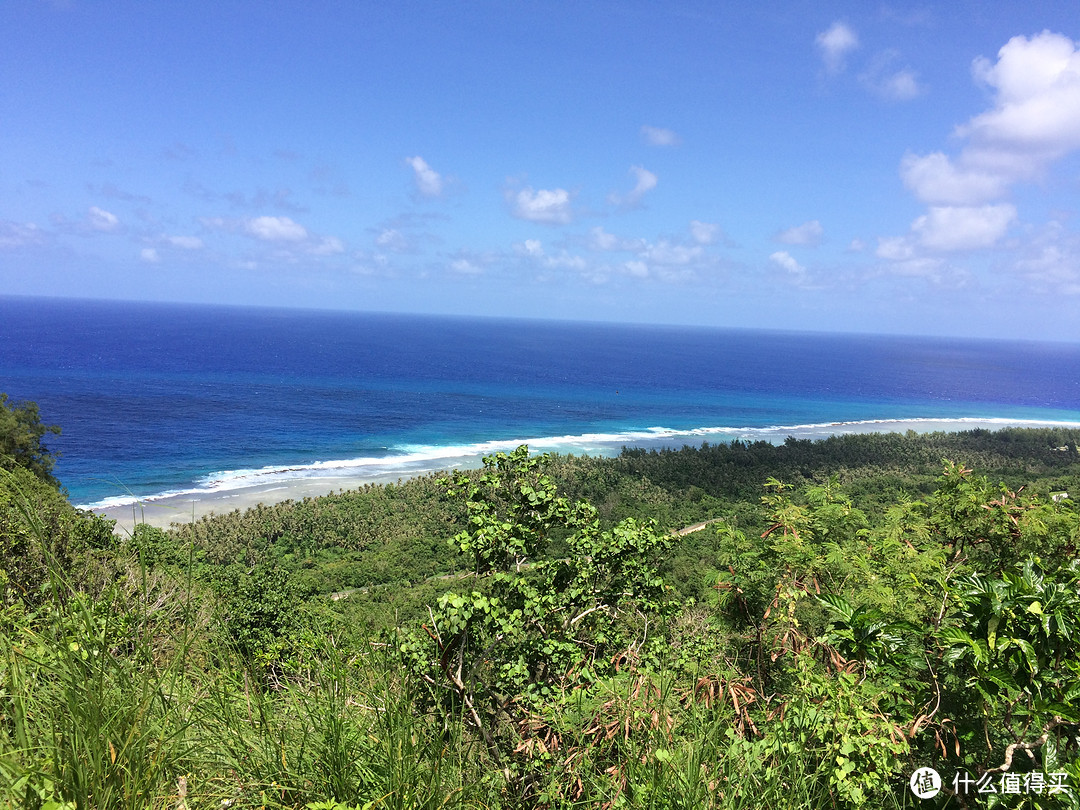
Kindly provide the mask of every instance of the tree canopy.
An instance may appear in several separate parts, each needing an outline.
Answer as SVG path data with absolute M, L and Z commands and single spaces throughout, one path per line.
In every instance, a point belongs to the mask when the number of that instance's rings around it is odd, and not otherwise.
M 11 470 L 17 467 L 28 469 L 41 479 L 55 486 L 60 484 L 51 474 L 58 454 L 48 449 L 43 442 L 47 434 L 61 434 L 61 428 L 56 425 L 44 425 L 41 420 L 38 405 L 33 402 L 10 402 L 7 393 L 0 393 L 0 467 Z

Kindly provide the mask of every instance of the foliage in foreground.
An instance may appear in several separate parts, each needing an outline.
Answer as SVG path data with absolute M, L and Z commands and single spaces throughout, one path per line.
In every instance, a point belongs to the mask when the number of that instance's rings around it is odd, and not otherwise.
M 121 540 L 100 537 L 99 523 L 64 507 L 17 470 L 0 476 L 0 549 L 4 572 L 0 643 L 0 795 L 12 807 L 90 808 L 201 807 L 381 808 L 386 807 L 1076 807 L 1073 794 L 1049 790 L 1057 781 L 1080 787 L 1080 674 L 1075 643 L 1080 626 L 1079 514 L 1073 499 L 1049 500 L 1044 481 L 1028 490 L 996 485 L 958 464 L 947 464 L 930 491 L 916 497 L 858 499 L 829 477 L 793 488 L 773 479 L 754 503 L 680 539 L 645 519 L 613 520 L 558 485 L 569 464 L 520 452 L 492 457 L 483 471 L 423 484 L 460 523 L 432 519 L 430 526 L 458 527 L 445 560 L 465 560 L 459 579 L 423 585 L 430 612 L 378 637 L 355 627 L 348 599 L 333 604 L 294 569 L 260 553 L 241 570 L 207 563 L 204 546 L 152 530 Z M 945 777 L 943 793 L 920 804 L 906 786 L 918 766 L 933 766 Z M 1042 785 L 1042 792 L 954 795 L 954 774 L 991 784 Z M 691 572 L 671 562 L 681 554 L 698 562 Z M 725 494 L 715 489 L 697 497 L 700 505 Z M 1051 485 L 1076 472 L 1063 465 Z
M 58 425 L 45 425 L 41 421 L 37 404 L 33 402 L 10 402 L 6 393 L 0 393 L 0 469 L 13 470 L 21 468 L 29 471 L 47 483 L 58 486 L 58 481 L 51 475 L 57 457 L 43 444 L 46 434 L 58 434 L 62 431 Z

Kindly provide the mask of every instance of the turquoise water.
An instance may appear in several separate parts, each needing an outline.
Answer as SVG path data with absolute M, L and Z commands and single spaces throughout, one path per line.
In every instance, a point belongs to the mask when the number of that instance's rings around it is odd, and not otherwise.
M 598 324 L 14 298 L 0 298 L 0 392 L 39 402 L 44 420 L 64 427 L 51 445 L 63 453 L 56 472 L 77 503 L 117 503 L 164 493 L 197 492 L 303 475 L 411 474 L 526 440 L 535 446 L 569 452 L 614 453 L 622 445 L 682 445 L 740 437 L 776 439 L 793 432 L 824 436 L 840 423 L 863 422 L 889 430 L 889 420 L 987 419 L 1080 422 L 1080 345 Z

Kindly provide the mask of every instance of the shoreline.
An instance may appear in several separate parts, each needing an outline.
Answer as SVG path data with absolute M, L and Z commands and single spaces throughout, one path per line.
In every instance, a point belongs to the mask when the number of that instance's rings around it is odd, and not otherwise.
M 789 437 L 800 439 L 823 439 L 832 436 L 868 433 L 915 433 L 958 432 L 977 429 L 997 430 L 1010 427 L 1045 428 L 1080 427 L 1080 422 L 997 418 L 966 417 L 962 418 L 936 418 L 888 419 L 768 427 L 672 429 L 656 428 L 619 434 L 598 434 L 484 442 L 466 446 L 450 446 L 398 457 L 320 462 L 297 466 L 231 471 L 216 475 L 205 487 L 80 506 L 116 521 L 115 532 L 129 535 L 139 522 L 164 529 L 175 523 L 188 523 L 209 515 L 220 514 L 355 489 L 370 484 L 386 484 L 447 470 L 479 468 L 484 456 L 526 444 L 535 452 L 616 457 L 624 446 L 647 449 L 678 448 L 703 442 L 758 441 L 782 442 Z

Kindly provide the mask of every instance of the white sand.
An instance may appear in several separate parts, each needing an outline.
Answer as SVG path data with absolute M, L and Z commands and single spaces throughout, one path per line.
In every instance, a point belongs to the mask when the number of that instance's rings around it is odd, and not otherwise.
M 248 509 L 260 504 L 271 505 L 287 500 L 299 500 L 357 488 L 367 484 L 395 482 L 397 475 L 374 475 L 370 474 L 354 476 L 279 478 L 272 483 L 203 493 L 154 498 L 127 505 L 92 510 L 117 521 L 116 532 L 130 534 L 137 522 L 165 528 L 174 523 L 187 523 L 207 515 Z M 1077 422 L 1042 422 L 998 419 L 942 420 L 918 420 L 852 422 L 724 431 L 692 431 L 662 438 L 635 441 L 633 445 L 650 449 L 699 445 L 702 441 L 723 442 L 738 439 L 753 441 L 765 440 L 779 442 L 788 437 L 819 439 L 834 435 L 877 432 L 902 433 L 912 430 L 919 433 L 958 431 L 980 428 L 995 430 L 1007 427 L 1080 427 Z M 616 455 L 627 441 L 621 440 L 606 446 L 599 442 L 589 447 L 589 454 Z M 472 457 L 455 457 L 446 465 L 457 468 L 480 467 L 483 453 Z M 539 452 L 549 448 L 532 447 Z

